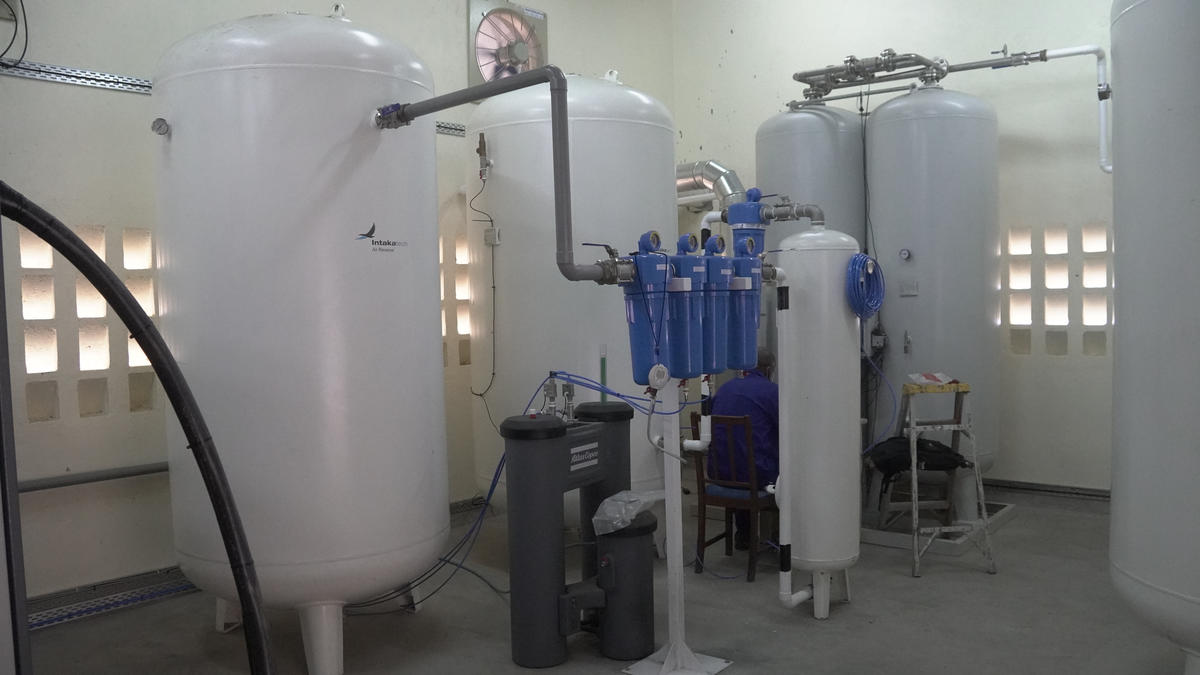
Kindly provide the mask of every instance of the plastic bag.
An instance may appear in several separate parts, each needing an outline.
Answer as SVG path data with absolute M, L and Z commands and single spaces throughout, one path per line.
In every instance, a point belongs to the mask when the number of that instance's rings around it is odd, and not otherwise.
M 665 489 L 647 492 L 621 491 L 605 499 L 600 505 L 592 518 L 594 528 L 596 535 L 602 535 L 617 531 L 629 525 L 638 514 L 651 508 L 655 503 L 665 499 Z

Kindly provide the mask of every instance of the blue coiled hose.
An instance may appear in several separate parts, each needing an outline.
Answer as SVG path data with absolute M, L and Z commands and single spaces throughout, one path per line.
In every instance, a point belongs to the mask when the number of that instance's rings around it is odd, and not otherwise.
M 882 269 L 874 259 L 862 253 L 856 253 L 852 258 L 847 268 L 846 283 L 847 300 L 855 314 L 864 320 L 869 318 L 878 312 L 883 303 L 885 292 L 885 283 Z

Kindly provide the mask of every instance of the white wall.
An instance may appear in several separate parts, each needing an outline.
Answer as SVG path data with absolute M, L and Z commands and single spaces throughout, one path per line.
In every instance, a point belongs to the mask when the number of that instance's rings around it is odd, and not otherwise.
M 98 224 L 117 232 L 122 227 L 154 228 L 154 136 L 148 129 L 154 114 L 147 96 L 0 76 L 0 177 L 71 225 Z M 170 565 L 173 561 L 167 481 L 161 476 L 26 495 L 22 501 L 29 593 L 33 595 Z M 167 3 L 137 0 L 85 3 L 66 0 L 26 2 L 33 36 L 27 59 L 150 79 L 159 56 L 171 43 L 205 26 L 246 15 L 287 10 L 327 13 L 332 3 L 312 0 Z M 6 281 L 21 480 L 164 459 L 163 426 L 166 420 L 160 393 L 157 410 L 115 423 L 112 416 L 79 419 L 67 406 L 74 395 L 74 375 L 64 372 L 60 386 L 60 420 L 25 424 L 23 345 L 16 231 L 10 227 L 4 229 Z M 530 4 L 549 13 L 551 61 L 568 71 L 594 75 L 616 67 L 626 82 L 670 103 L 673 92 L 669 36 L 670 4 L 617 0 L 587 3 L 548 0 Z M 348 5 L 347 16 L 366 29 L 412 46 L 432 70 L 439 93 L 466 86 L 466 0 L 361 0 Z M 459 366 L 452 353 L 446 375 L 451 500 L 475 496 L 467 367 Z M 461 138 L 437 137 L 440 229 L 451 243 L 465 220 L 458 190 L 474 145 Z M 60 312 L 73 308 L 72 291 L 56 278 Z M 471 109 L 462 108 L 439 114 L 439 119 L 464 123 Z M 60 369 L 68 369 L 74 343 L 59 342 Z M 60 258 L 55 275 L 70 278 Z M 605 35 L 601 49 L 591 35 Z
M 716 157 L 736 168 L 747 184 L 754 183 L 753 134 L 758 124 L 801 93 L 789 74 L 800 68 L 838 62 L 850 52 L 866 57 L 887 46 L 965 60 L 980 58 L 1006 40 L 1014 50 L 1107 42 L 1107 0 L 989 4 L 926 0 L 906 3 L 756 2 L 730 3 L 542 0 L 529 3 L 549 13 L 551 61 L 569 71 L 595 75 L 616 67 L 625 82 L 662 100 L 674 111 L 680 131 L 679 161 Z M 147 96 L 0 77 L 0 176 L 71 224 L 101 224 L 113 228 L 154 226 L 152 109 Z M 1001 72 L 958 74 L 947 85 L 985 97 L 996 105 L 1001 119 L 1001 227 L 1064 225 L 1111 222 L 1109 179 L 1094 169 L 1092 65 L 1079 60 Z M 1042 328 L 1033 326 L 1031 355 L 1008 355 L 1000 460 L 991 475 L 1016 480 L 1099 487 L 1108 485 L 1110 357 L 1080 357 L 1080 331 L 1072 327 L 1068 356 L 1048 356 L 1041 346 Z M 158 477 L 28 495 L 23 502 L 30 593 L 35 594 L 173 564 L 166 481 Z M 206 25 L 248 14 L 293 9 L 326 13 L 329 4 L 313 0 L 180 3 L 122 0 L 100 3 L 46 0 L 27 4 L 34 35 L 27 59 L 150 78 L 158 56 L 175 40 Z M 162 459 L 162 402 L 129 428 L 106 428 L 101 418 L 43 423 L 18 428 L 21 479 Z M 349 6 L 349 17 L 369 29 L 412 46 L 432 69 L 439 92 L 466 86 L 466 2 L 361 0 Z M 446 372 L 451 499 L 474 496 L 467 369 L 453 360 Z M 465 223 L 459 186 L 474 145 L 467 140 L 438 136 L 440 230 L 450 242 Z M 14 231 L 6 227 L 4 237 L 17 419 L 23 416 L 22 334 Z M 464 122 L 470 111 L 466 107 L 439 115 L 439 119 Z
M 803 92 L 790 76 L 794 71 L 840 63 L 847 55 L 872 56 L 887 47 L 965 62 L 982 59 L 1006 42 L 1013 51 L 1108 43 L 1108 0 L 1017 1 L 994 3 L 923 0 L 858 3 L 760 0 L 730 4 L 675 0 L 675 117 L 681 134 L 677 151 L 679 162 L 715 157 L 735 169 L 748 187 L 754 184 L 754 133 L 759 124 Z M 997 71 L 978 71 L 951 75 L 944 85 L 985 98 L 995 105 L 1000 119 L 1000 233 L 1014 227 L 1031 227 L 1036 242 L 1045 226 L 1067 226 L 1077 248 L 1081 225 L 1099 224 L 1111 231 L 1111 178 L 1097 170 L 1095 62 L 1083 58 Z M 1003 479 L 1107 489 L 1109 484 L 1111 385 L 1111 328 L 1100 327 L 1108 345 L 1104 356 L 1081 356 L 1082 327 L 1068 326 L 1068 354 L 1054 357 L 1046 353 L 1040 306 L 1035 308 L 1028 356 L 1006 353 L 999 457 L 989 476 Z M 1078 324 L 1079 291 L 1072 281 L 1072 324 Z M 1071 254 L 1071 271 L 1077 275 L 1082 258 Z M 1034 261 L 1040 264 L 1039 246 L 1034 246 Z M 1034 290 L 1042 282 L 1034 273 Z M 884 100 L 874 96 L 872 108 Z

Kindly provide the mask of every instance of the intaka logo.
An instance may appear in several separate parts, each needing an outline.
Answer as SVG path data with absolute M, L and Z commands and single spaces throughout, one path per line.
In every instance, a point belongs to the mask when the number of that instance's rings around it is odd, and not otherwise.
M 398 248 L 404 248 L 408 246 L 408 242 L 380 238 L 376 238 L 376 224 L 373 222 L 371 226 L 365 233 L 356 234 L 356 240 L 369 240 L 373 251 L 380 252 L 393 252 Z

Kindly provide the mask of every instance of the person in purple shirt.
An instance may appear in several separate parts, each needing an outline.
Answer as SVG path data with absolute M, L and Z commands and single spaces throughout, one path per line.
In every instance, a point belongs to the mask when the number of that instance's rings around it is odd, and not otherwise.
M 743 376 L 727 382 L 718 389 L 712 400 L 712 415 L 750 416 L 757 478 L 760 489 L 776 481 L 779 471 L 779 400 L 778 385 L 770 380 L 775 368 L 775 357 L 769 350 L 759 347 L 756 369 L 745 372 Z M 743 438 L 739 433 L 733 437 L 735 476 L 729 477 L 727 461 L 717 461 L 714 448 L 726 448 L 726 428 L 714 426 L 708 456 L 708 471 L 711 478 L 748 481 L 747 453 Z M 749 512 L 744 510 L 735 511 L 735 548 L 745 551 L 749 546 Z

